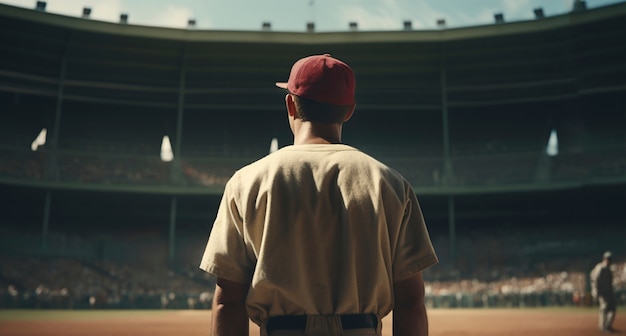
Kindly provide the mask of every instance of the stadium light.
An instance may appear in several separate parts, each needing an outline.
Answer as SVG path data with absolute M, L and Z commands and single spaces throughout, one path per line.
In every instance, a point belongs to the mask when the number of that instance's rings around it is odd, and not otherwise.
M 557 131 L 554 129 L 552 129 L 550 135 L 546 148 L 546 154 L 549 156 L 554 156 L 558 155 L 559 150 L 558 147 L 558 140 Z
M 269 22 L 263 22 L 262 25 L 262 30 L 265 31 L 270 31 L 271 29 L 271 23 Z
M 172 161 L 174 157 L 169 136 L 165 135 L 162 139 L 161 150 L 160 156 L 162 161 L 167 162 L 168 162 Z
M 540 7 L 534 9 L 535 18 L 538 19 L 544 18 L 545 16 L 542 8 Z
M 278 150 L 278 139 L 276 138 L 274 138 L 271 140 L 269 152 L 270 154 Z
M 89 7 L 85 7 L 84 6 L 83 11 L 82 17 L 85 18 L 89 18 L 91 13 L 91 8 Z
M 446 24 L 446 20 L 444 19 L 438 19 L 437 22 L 437 26 L 440 28 L 445 28 Z
M 358 30 L 358 26 L 357 22 L 349 22 L 349 29 L 350 31 L 354 31 Z
M 46 128 L 42 128 L 42 129 L 31 145 L 31 150 L 33 151 L 37 151 L 38 147 L 43 146 L 46 142 L 47 134 L 47 130 Z
M 504 15 L 501 13 L 497 13 L 494 15 L 495 23 L 500 24 L 500 23 L 504 23 Z
M 120 23 L 125 24 L 129 23 L 128 22 L 128 14 L 124 13 L 120 15 Z
M 38 1 L 37 0 L 35 9 L 39 11 L 45 11 L 47 3 L 44 1 Z
M 573 7 L 573 12 L 577 12 L 586 10 L 587 9 L 586 2 L 585 0 L 574 0 Z
M 307 28 L 307 32 L 314 32 L 315 28 L 315 24 L 312 22 L 308 22 L 306 26 Z
M 196 25 L 196 20 L 194 19 L 189 19 L 188 22 L 188 27 L 190 28 L 194 28 Z
M 412 21 L 408 20 L 405 20 L 403 24 L 404 30 L 412 30 Z

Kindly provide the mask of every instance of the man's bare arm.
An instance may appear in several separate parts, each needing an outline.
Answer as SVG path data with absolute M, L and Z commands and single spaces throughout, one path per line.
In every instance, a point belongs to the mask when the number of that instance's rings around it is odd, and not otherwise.
M 213 302 L 212 329 L 212 336 L 249 336 L 249 321 L 245 306 L 245 302 L 248 291 L 249 285 L 230 281 L 219 277 L 217 280 Z
M 393 313 L 393 336 L 428 336 L 428 319 L 424 299 L 425 293 L 423 277 L 421 273 L 404 280 L 394 283 L 394 297 L 395 303 Z

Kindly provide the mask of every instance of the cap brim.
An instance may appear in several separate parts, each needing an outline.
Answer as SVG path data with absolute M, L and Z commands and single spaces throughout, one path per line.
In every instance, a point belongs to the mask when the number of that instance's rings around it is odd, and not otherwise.
M 287 89 L 288 87 L 288 83 L 286 82 L 276 82 L 275 85 L 280 88 Z

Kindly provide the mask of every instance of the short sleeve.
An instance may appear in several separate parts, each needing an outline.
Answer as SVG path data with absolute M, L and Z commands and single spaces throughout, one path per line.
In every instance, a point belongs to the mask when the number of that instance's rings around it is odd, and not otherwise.
M 405 206 L 405 211 L 396 246 L 395 257 L 393 263 L 393 272 L 394 282 L 400 281 L 410 277 L 437 263 L 438 259 L 434 250 L 423 216 L 419 203 L 415 194 L 411 188 L 407 186 L 407 202 Z
M 201 261 L 200 268 L 218 277 L 241 283 L 248 283 L 251 279 L 254 266 L 248 256 L 244 236 L 244 226 L 242 218 L 240 214 L 236 197 L 236 190 L 231 179 L 227 184 L 223 195 L 220 204 L 215 221 L 211 230 L 205 250 Z

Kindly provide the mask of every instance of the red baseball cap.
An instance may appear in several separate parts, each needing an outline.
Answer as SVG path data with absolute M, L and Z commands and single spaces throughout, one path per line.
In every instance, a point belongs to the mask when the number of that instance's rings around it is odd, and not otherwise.
M 301 97 L 325 103 L 336 105 L 349 105 L 354 104 L 355 84 L 355 78 L 352 69 L 345 63 L 327 54 L 310 56 L 300 59 L 292 66 L 288 82 L 277 82 L 276 86 L 287 90 L 291 93 Z

